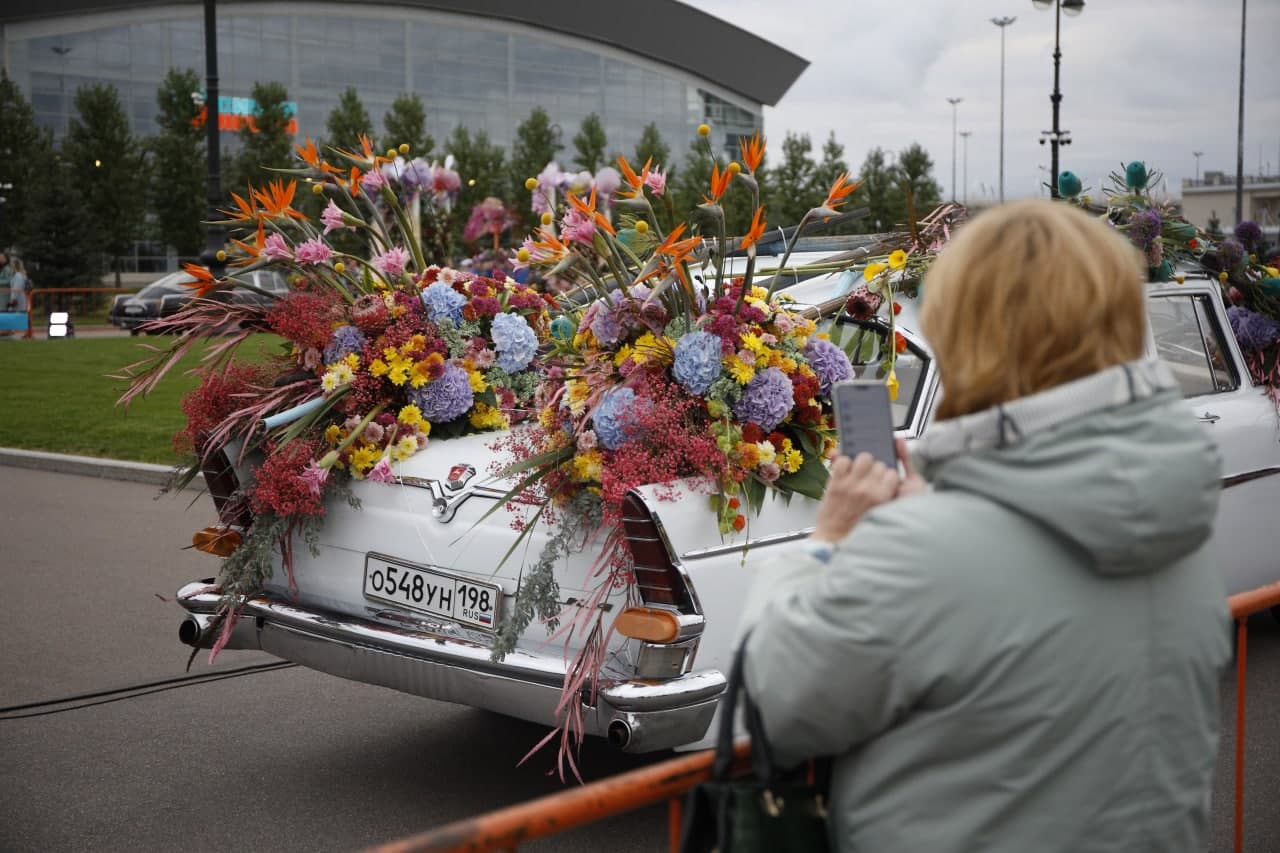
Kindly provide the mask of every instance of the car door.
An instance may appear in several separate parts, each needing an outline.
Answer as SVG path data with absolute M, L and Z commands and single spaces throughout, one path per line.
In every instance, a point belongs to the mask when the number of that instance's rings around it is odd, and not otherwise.
M 1193 414 L 1220 446 L 1224 465 L 1223 489 L 1215 531 L 1217 558 L 1230 594 L 1280 580 L 1280 528 L 1267 517 L 1280 498 L 1280 424 L 1275 403 L 1251 381 L 1235 341 L 1226 326 L 1219 297 L 1208 287 L 1184 287 L 1153 290 L 1148 303 L 1155 352 L 1172 370 Z

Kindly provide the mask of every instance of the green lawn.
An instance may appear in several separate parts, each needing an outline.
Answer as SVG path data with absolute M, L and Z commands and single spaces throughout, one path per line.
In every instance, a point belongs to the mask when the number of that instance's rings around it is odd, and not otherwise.
M 149 397 L 133 401 L 127 411 L 115 405 L 126 384 L 106 376 L 148 355 L 142 344 L 166 346 L 170 339 L 113 337 L 46 340 L 0 339 L 0 446 L 172 465 L 179 461 L 171 446 L 172 437 L 185 424 L 179 401 L 197 382 L 184 372 L 198 364 L 199 350 L 172 370 Z M 251 337 L 239 350 L 240 358 L 256 358 L 279 352 L 280 337 L 262 334 Z

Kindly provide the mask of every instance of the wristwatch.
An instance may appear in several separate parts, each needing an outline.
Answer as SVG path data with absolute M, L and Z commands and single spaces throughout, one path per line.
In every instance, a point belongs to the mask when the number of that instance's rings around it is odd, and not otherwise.
M 824 564 L 828 563 L 836 550 L 836 546 L 831 543 L 810 538 L 803 541 L 801 545 L 807 554 Z

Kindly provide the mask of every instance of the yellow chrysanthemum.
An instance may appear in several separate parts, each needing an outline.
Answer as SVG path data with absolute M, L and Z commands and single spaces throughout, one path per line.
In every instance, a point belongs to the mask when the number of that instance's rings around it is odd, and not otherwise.
M 638 363 L 653 362 L 665 365 L 670 364 L 674 356 L 674 342 L 668 338 L 659 338 L 648 331 L 636 340 L 634 360 Z
M 415 363 L 403 358 L 398 358 L 391 364 L 386 377 L 395 385 L 402 386 L 408 382 L 410 373 Z
M 633 356 L 634 350 L 630 344 L 624 344 L 614 356 L 613 361 L 615 367 L 620 366 Z
M 326 429 L 324 433 L 324 439 L 329 446 L 336 446 L 341 440 L 343 436 L 343 430 L 336 424 L 331 424 Z
M 789 473 L 794 473 L 798 471 L 803 463 L 803 455 L 797 450 L 791 449 L 782 454 L 782 467 Z
M 328 371 L 322 376 L 321 383 L 322 390 L 328 393 L 336 390 L 339 384 L 336 374 L 332 371 Z
M 354 372 L 350 365 L 345 362 L 336 363 L 330 370 L 335 375 L 339 383 L 343 385 L 349 384 L 354 379 Z
M 369 366 L 369 373 L 375 377 L 380 378 L 385 376 L 389 370 L 389 365 L 381 359 L 374 359 Z
M 409 404 L 401 408 L 397 416 L 398 421 L 408 426 L 421 428 L 426 422 L 419 407 L 413 404 Z
M 1267 276 L 1271 278 L 1275 278 L 1280 277 L 1280 270 L 1275 267 L 1266 267 L 1265 269 Z
M 350 367 L 352 371 L 358 370 L 360 366 L 360 356 L 353 352 L 345 356 L 343 360 L 346 365 Z
M 755 370 L 753 366 L 742 363 L 738 358 L 734 357 L 724 359 L 724 364 L 731 377 L 740 384 L 745 385 L 751 381 L 755 374 Z
M 390 451 L 393 460 L 399 462 L 409 458 L 418 451 L 418 446 L 416 437 L 412 436 L 404 436 L 399 439 L 391 446 Z
M 506 429 L 509 425 L 509 418 L 500 410 L 483 403 L 477 403 L 473 409 L 469 419 L 472 426 L 478 429 Z
M 351 454 L 351 469 L 354 476 L 361 479 L 372 466 L 376 464 L 381 454 L 379 449 L 371 444 L 363 444 Z
M 741 463 L 745 468 L 753 468 L 758 465 L 760 461 L 758 448 L 755 444 L 747 442 L 740 442 L 736 448 L 740 457 Z
M 544 429 L 550 429 L 554 423 L 555 413 L 554 409 L 549 406 L 543 408 L 539 413 L 539 425 Z
M 472 391 L 478 393 L 485 391 L 488 386 L 482 373 L 478 371 L 473 370 L 468 372 L 468 377 Z
M 573 471 L 572 476 L 575 481 L 582 482 L 599 482 L 602 471 L 602 456 L 599 450 L 592 450 L 578 453 L 573 457 L 572 464 Z

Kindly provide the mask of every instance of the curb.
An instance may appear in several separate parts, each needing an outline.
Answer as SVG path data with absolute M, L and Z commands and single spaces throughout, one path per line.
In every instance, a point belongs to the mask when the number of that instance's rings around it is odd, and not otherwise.
M 168 483 L 174 471 L 171 466 L 8 448 L 0 448 L 0 465 L 37 470 L 71 474 L 163 486 Z M 186 489 L 204 490 L 204 482 L 202 474 L 197 476 Z

